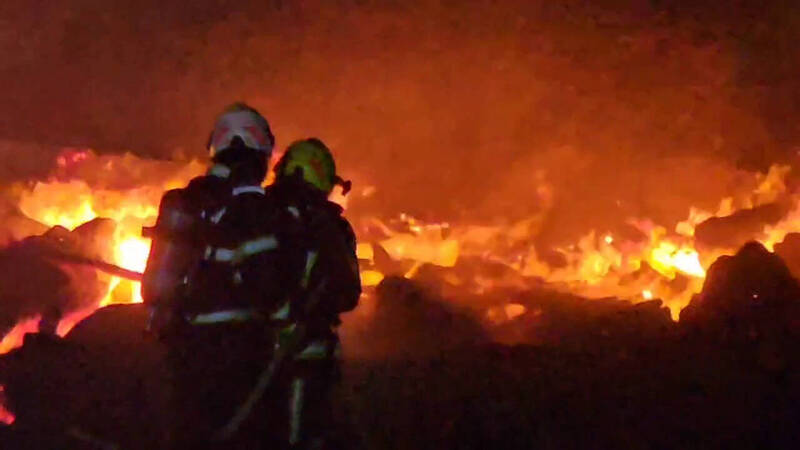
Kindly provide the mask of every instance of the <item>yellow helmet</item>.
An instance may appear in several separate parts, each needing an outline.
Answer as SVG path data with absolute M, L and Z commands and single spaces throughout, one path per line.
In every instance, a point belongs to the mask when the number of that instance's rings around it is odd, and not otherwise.
M 336 184 L 342 184 L 345 190 L 349 190 L 349 183 L 342 180 L 336 173 L 335 161 L 328 147 L 320 140 L 316 138 L 311 138 L 303 140 L 296 141 L 290 145 L 276 166 L 275 171 L 277 180 L 293 175 L 300 170 L 305 181 L 328 195 Z

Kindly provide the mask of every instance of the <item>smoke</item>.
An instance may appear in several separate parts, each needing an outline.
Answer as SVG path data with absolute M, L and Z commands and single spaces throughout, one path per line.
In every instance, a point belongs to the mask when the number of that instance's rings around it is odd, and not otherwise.
M 786 76 L 797 63 L 788 56 L 795 11 L 777 1 L 757 10 L 744 1 L 723 10 L 709 2 L 687 7 L 672 1 L 600 2 L 450 1 L 197 1 L 187 6 L 164 2 L 77 0 L 56 2 L 7 1 L 0 9 L 4 24 L 0 45 L 6 58 L 0 63 L 0 79 L 6 87 L 0 132 L 2 138 L 53 145 L 86 145 L 106 151 L 129 150 L 148 156 L 201 156 L 213 117 L 223 105 L 240 98 L 252 103 L 269 117 L 281 146 L 301 137 L 316 135 L 332 145 L 345 176 L 378 189 L 372 199 L 351 205 L 357 211 L 407 212 L 422 217 L 487 221 L 516 218 L 549 210 L 549 227 L 568 238 L 590 226 L 607 229 L 631 214 L 670 223 L 684 218 L 690 205 L 711 206 L 742 176 L 740 169 L 761 170 L 786 156 L 796 141 L 795 113 Z

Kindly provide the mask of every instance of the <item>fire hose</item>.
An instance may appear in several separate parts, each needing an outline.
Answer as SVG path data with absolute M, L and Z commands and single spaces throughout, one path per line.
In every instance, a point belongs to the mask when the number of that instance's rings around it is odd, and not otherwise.
M 250 415 L 254 407 L 263 397 L 267 390 L 272 384 L 277 373 L 286 364 L 286 360 L 292 357 L 299 351 L 306 338 L 307 329 L 305 324 L 297 321 L 291 340 L 285 345 L 277 345 L 274 356 L 268 365 L 262 372 L 245 400 L 236 411 L 232 418 L 212 436 L 214 441 L 225 441 L 230 439 L 236 434 L 243 423 Z M 328 280 L 323 280 L 309 297 L 304 309 L 307 313 L 313 310 L 320 299 L 321 293 Z
M 44 256 L 50 258 L 66 263 L 89 266 L 105 273 L 134 281 L 141 281 L 143 273 L 131 270 L 97 259 L 90 258 L 80 255 L 61 252 L 62 251 L 47 251 Z

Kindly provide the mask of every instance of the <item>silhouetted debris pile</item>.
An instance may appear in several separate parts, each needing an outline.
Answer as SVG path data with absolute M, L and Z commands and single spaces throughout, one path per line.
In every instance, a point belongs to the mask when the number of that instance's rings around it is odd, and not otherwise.
M 785 217 L 791 206 L 784 202 L 775 202 L 748 209 L 739 210 L 728 216 L 710 218 L 698 225 L 695 230 L 695 238 L 697 243 L 715 248 L 737 248 L 743 245 L 755 235 L 764 229 L 765 225 L 775 224 Z
M 588 348 L 573 352 L 550 346 L 490 346 L 449 353 L 439 360 L 350 363 L 345 374 L 345 396 L 354 404 L 355 420 L 366 440 L 365 448 L 518 449 L 597 449 L 754 448 L 793 449 L 800 434 L 793 422 L 798 419 L 798 381 L 796 373 L 778 381 L 772 374 L 741 363 L 727 353 L 692 342 L 661 339 L 649 350 L 616 357 Z
M 800 357 L 795 350 L 800 340 L 792 325 L 800 289 L 779 257 L 751 242 L 733 256 L 722 258 L 711 267 L 703 290 L 683 313 L 679 327 L 659 300 L 635 304 L 613 299 L 591 300 L 543 289 L 499 288 L 466 295 L 455 305 L 438 271 L 421 268 L 420 281 L 388 276 L 357 311 L 345 316 L 342 332 L 346 358 L 337 419 L 354 431 L 346 435 L 351 448 L 438 449 L 553 449 L 794 448 L 800 437 Z M 169 399 L 161 345 L 143 333 L 147 313 L 141 305 L 105 307 L 78 325 L 63 341 L 49 336 L 29 335 L 23 347 L 0 358 L 0 377 L 18 420 L 11 428 L 0 428 L 0 437 L 11 449 L 42 448 L 81 449 L 87 444 L 63 433 L 78 429 L 83 435 L 119 443 L 124 448 L 159 448 L 165 441 Z M 504 311 L 498 321 L 485 311 Z
M 62 253 L 80 255 L 91 258 L 103 259 L 110 251 L 108 243 L 116 225 L 110 219 L 95 219 L 70 231 L 62 227 L 53 227 L 42 235 L 29 237 L 11 244 L 0 251 L 0 335 L 5 334 L 11 327 L 22 319 L 42 314 L 51 314 L 55 311 L 65 314 L 88 306 L 101 299 L 105 286 L 98 277 L 97 271 L 89 267 L 63 263 L 52 255 Z
M 36 430 L 50 446 L 36 448 L 58 448 L 55 443 L 70 442 L 80 446 L 81 438 L 127 443 L 124 448 L 155 448 L 165 441 L 164 434 L 167 392 L 163 369 L 163 357 L 159 344 L 143 333 L 148 314 L 142 305 L 119 305 L 100 309 L 73 329 L 64 339 L 38 334 L 28 334 L 22 347 L 3 356 L 0 365 L 0 383 L 4 384 L 9 402 L 8 406 L 17 416 L 13 427 L 22 431 Z
M 733 256 L 722 256 L 710 266 L 701 294 L 695 296 L 690 303 L 680 314 L 681 324 L 711 332 L 721 332 L 730 337 L 749 337 L 754 339 L 768 334 L 772 335 L 798 332 L 797 324 L 800 319 L 800 286 L 780 257 L 768 251 L 759 243 L 749 242 Z
M 788 233 L 782 242 L 775 245 L 775 253 L 783 259 L 795 279 L 800 279 L 800 233 Z
M 368 320 L 361 321 L 353 327 L 344 330 L 342 337 L 346 351 L 355 356 L 364 357 L 397 358 L 428 357 L 446 352 L 453 348 L 474 346 L 482 342 L 488 342 L 488 338 L 479 324 L 466 313 L 436 297 L 434 293 L 417 282 L 399 277 L 386 277 L 375 290 L 374 309 Z

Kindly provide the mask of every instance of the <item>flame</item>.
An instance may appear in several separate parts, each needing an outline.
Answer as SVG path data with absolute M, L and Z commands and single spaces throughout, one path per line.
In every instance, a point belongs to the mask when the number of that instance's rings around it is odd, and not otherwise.
M 390 237 L 381 241 L 380 244 L 392 258 L 397 260 L 408 259 L 421 263 L 427 263 L 445 267 L 452 267 L 456 264 L 459 254 L 459 243 L 456 239 L 444 238 L 444 231 L 450 228 L 449 223 L 439 223 L 425 224 L 406 214 L 401 214 L 400 218 L 407 227 L 407 231 L 394 234 Z
M 525 314 L 528 310 L 525 306 L 517 303 L 509 303 L 501 307 L 495 307 L 489 308 L 486 312 L 486 317 L 491 323 L 500 324 L 513 320 Z
M 15 420 L 15 416 L 9 411 L 4 407 L 5 403 L 4 387 L 0 384 L 0 423 L 7 425 L 13 424 Z
M 140 272 L 144 270 L 149 250 L 149 239 L 140 237 L 142 225 L 153 223 L 157 214 L 157 196 L 142 199 L 135 190 L 127 193 L 91 189 L 87 183 L 80 181 L 71 182 L 37 183 L 31 192 L 24 194 L 20 203 L 20 209 L 29 217 L 49 226 L 59 225 L 72 230 L 84 223 L 99 217 L 114 219 L 117 224 L 112 243 L 113 263 L 124 268 Z M 99 303 L 99 307 L 117 303 L 142 302 L 140 283 L 122 279 L 118 277 L 111 277 L 106 295 Z M 126 285 L 131 294 L 121 299 L 113 295 L 120 285 Z
M 736 248 L 698 248 L 695 242 L 695 228 L 711 217 L 726 217 L 743 208 L 752 208 L 778 201 L 788 194 L 785 180 L 790 171 L 789 167 L 775 165 L 764 175 L 755 175 L 752 191 L 722 198 L 714 211 L 690 206 L 686 219 L 677 223 L 672 232 L 648 219 L 632 218 L 627 222 L 648 237 L 641 241 L 631 241 L 609 233 L 598 233 L 591 229 L 575 242 L 555 249 L 564 262 L 556 266 L 542 259 L 529 243 L 535 235 L 539 218 L 533 217 L 515 223 L 498 225 L 482 225 L 439 223 L 425 223 L 406 214 L 399 214 L 400 227 L 371 217 L 370 226 L 389 236 L 377 241 L 393 259 L 413 261 L 404 276 L 414 278 L 424 263 L 445 267 L 455 267 L 461 257 L 478 258 L 494 264 L 501 264 L 515 271 L 522 277 L 537 277 L 565 291 L 590 297 L 614 296 L 635 302 L 661 298 L 676 320 L 680 311 L 702 287 L 709 266 L 720 256 L 735 253 Z M 800 229 L 800 201 L 778 224 L 764 226 L 762 231 L 753 234 L 752 239 L 760 242 L 770 250 L 790 232 Z M 477 275 L 465 283 L 473 285 L 472 292 L 481 293 L 493 288 L 526 285 L 520 278 L 494 278 Z M 373 257 L 373 247 L 362 243 L 358 250 L 360 258 L 369 264 Z M 371 270 L 365 277 L 365 286 L 379 282 L 382 274 Z M 503 309 L 487 312 L 493 321 L 509 320 Z M 451 273 L 442 278 L 453 285 L 463 286 L 464 280 Z
M 114 254 L 115 263 L 123 268 L 139 272 L 143 272 L 145 268 L 150 248 L 150 240 L 130 234 L 129 236 L 120 238 L 114 249 Z M 141 294 L 141 283 L 135 282 L 114 277 L 106 297 L 101 303 L 101 307 L 115 302 L 111 295 L 114 289 L 121 283 L 125 282 L 131 284 L 131 302 L 140 304 L 143 300 Z
M 365 270 L 360 272 L 362 286 L 368 287 L 375 286 L 379 284 L 384 279 L 384 275 L 381 272 L 373 270 Z
M 25 319 L 15 325 L 13 329 L 7 333 L 0 342 L 0 354 L 6 353 L 22 345 L 23 341 L 24 335 L 28 333 L 33 333 L 38 331 L 40 318 L 37 314 L 37 316 Z
M 505 312 L 508 319 L 512 320 L 524 314 L 528 309 L 523 305 L 515 303 L 512 303 L 505 305 Z
M 539 282 L 547 283 L 548 287 L 591 298 L 611 296 L 636 302 L 661 298 L 676 320 L 681 309 L 701 289 L 709 267 L 720 256 L 736 252 L 735 248 L 700 248 L 695 241 L 695 229 L 711 217 L 725 217 L 744 209 L 789 199 L 794 202 L 785 217 L 750 236 L 771 250 L 789 233 L 800 228 L 800 202 L 788 190 L 786 180 L 791 168 L 775 165 L 764 175 L 755 175 L 746 189 L 721 199 L 716 209 L 688 208 L 686 218 L 671 228 L 637 216 L 626 221 L 642 234 L 635 239 L 605 230 L 588 229 L 573 243 L 552 248 L 546 259 L 533 244 L 543 223 L 544 212 L 512 222 L 499 217 L 496 223 L 457 223 L 421 220 L 403 212 L 392 218 L 380 218 L 365 214 L 351 218 L 360 241 L 357 249 L 364 291 L 361 312 L 366 316 L 377 306 L 373 290 L 392 269 L 391 275 L 414 278 L 424 271 L 424 265 L 435 265 L 443 283 L 457 293 L 480 294 L 498 288 L 526 289 Z M 141 227 L 154 223 L 159 200 L 166 190 L 182 186 L 204 169 L 197 161 L 154 167 L 156 163 L 127 155 L 101 157 L 87 150 L 70 150 L 58 157 L 54 174 L 46 181 L 11 188 L 19 195 L 18 207 L 27 217 L 49 226 L 58 225 L 72 230 L 96 218 L 110 218 L 117 224 L 105 251 L 108 261 L 130 270 L 144 271 L 151 243 L 140 235 Z M 140 284 L 116 277 L 106 277 L 107 291 L 92 306 L 78 311 L 68 311 L 55 331 L 62 336 L 97 308 L 116 303 L 142 302 Z M 482 307 L 488 323 L 497 325 L 514 320 L 533 320 L 543 312 L 511 301 Z M 26 333 L 38 331 L 39 316 L 23 319 L 1 339 L 0 354 L 20 346 Z M 338 190 L 330 198 L 346 208 L 349 201 L 378 196 L 375 186 L 368 186 L 358 194 L 345 197 Z M 552 205 L 554 192 L 545 185 L 536 191 L 544 205 Z M 0 400 L 0 421 L 11 423 L 14 415 L 2 408 Z M 382 265 L 385 257 L 376 258 L 379 247 L 394 261 L 386 267 Z M 543 179 L 547 175 L 541 170 L 536 176 Z M 127 180 L 127 186 L 117 182 Z
M 49 180 L 35 183 L 31 188 L 20 189 L 19 208 L 26 216 L 48 226 L 60 226 L 73 230 L 83 224 L 97 218 L 111 218 L 116 224 L 113 235 L 105 250 L 107 261 L 126 269 L 140 272 L 144 270 L 149 252 L 150 240 L 141 236 L 141 227 L 153 224 L 157 215 L 160 198 L 166 190 L 182 186 L 202 172 L 204 166 L 194 161 L 183 164 L 150 167 L 155 163 L 129 155 L 101 157 L 88 150 L 70 150 L 63 151 L 57 159 L 57 170 Z M 58 335 L 64 335 L 79 321 L 99 307 L 117 303 L 142 303 L 140 283 L 113 276 L 103 276 L 108 286 L 102 298 L 97 299 L 96 306 L 85 310 L 68 312 L 58 325 Z M 113 184 L 120 179 L 136 180 L 144 177 L 143 182 L 130 182 L 130 188 L 121 188 Z M 160 176 L 148 177 L 146 168 L 171 172 Z
M 97 309 L 92 307 L 69 313 L 59 321 L 56 331 L 56 334 L 62 337 L 66 335 L 70 330 L 82 320 L 92 314 Z
M 706 273 L 699 260 L 699 255 L 696 250 L 688 246 L 681 246 L 667 240 L 658 242 L 656 247 L 651 250 L 647 260 L 654 269 L 666 277 L 671 279 L 675 278 L 677 272 L 696 277 L 704 278 Z
M 427 264 L 441 268 L 442 280 L 462 292 L 480 293 L 503 287 L 525 288 L 531 278 L 545 281 L 553 288 L 588 297 L 614 296 L 635 302 L 661 298 L 676 318 L 693 294 L 701 289 L 709 265 L 721 255 L 733 253 L 736 249 L 699 249 L 695 242 L 695 228 L 709 218 L 727 216 L 743 208 L 751 208 L 779 200 L 788 194 L 786 179 L 790 167 L 775 165 L 767 174 L 753 176 L 750 191 L 723 197 L 715 209 L 688 208 L 686 218 L 675 225 L 672 231 L 646 218 L 630 218 L 627 222 L 643 234 L 644 239 L 627 238 L 620 234 L 589 229 L 573 243 L 550 249 L 561 263 L 543 258 L 532 244 L 542 224 L 543 212 L 511 223 L 481 224 L 424 221 L 405 213 L 386 220 L 365 214 L 352 218 L 360 240 L 356 253 L 362 264 L 361 279 L 366 290 L 380 284 L 387 274 L 376 259 L 378 245 L 396 264 L 394 275 L 416 278 Z M 166 190 L 184 185 L 203 170 L 198 162 L 171 165 L 167 175 L 147 176 L 151 162 L 131 156 L 99 156 L 88 150 L 68 150 L 57 159 L 57 169 L 51 179 L 20 189 L 19 208 L 26 216 L 49 226 L 59 225 L 71 230 L 97 217 L 111 218 L 117 224 L 106 255 L 110 262 L 134 271 L 143 271 L 149 251 L 150 241 L 140 236 L 141 227 L 154 222 L 160 197 Z M 107 276 L 107 288 L 102 298 L 97 299 L 96 307 L 117 303 L 142 302 L 139 283 Z M 779 223 L 768 226 L 752 237 L 771 249 L 789 232 L 800 228 L 800 205 L 796 205 Z M 459 271 L 461 261 L 481 261 L 509 269 L 505 275 L 475 273 L 469 276 Z M 375 186 L 368 186 L 345 197 L 338 189 L 330 198 L 344 207 L 351 201 L 378 196 Z M 493 320 L 510 320 L 525 313 L 524 305 L 509 303 L 491 313 Z M 72 311 L 59 324 L 58 333 L 62 335 L 95 308 L 80 311 Z M 34 330 L 31 322 L 21 322 L 7 337 L 4 352 L 17 345 L 23 330 Z M 128 187 L 116 186 L 110 173 L 127 170 Z M 553 191 L 544 182 L 541 197 L 546 204 L 552 204 Z M 536 176 L 544 180 L 547 174 L 542 171 Z
M 373 260 L 374 256 L 374 250 L 371 244 L 365 243 L 358 243 L 356 253 L 358 259 L 365 260 Z

